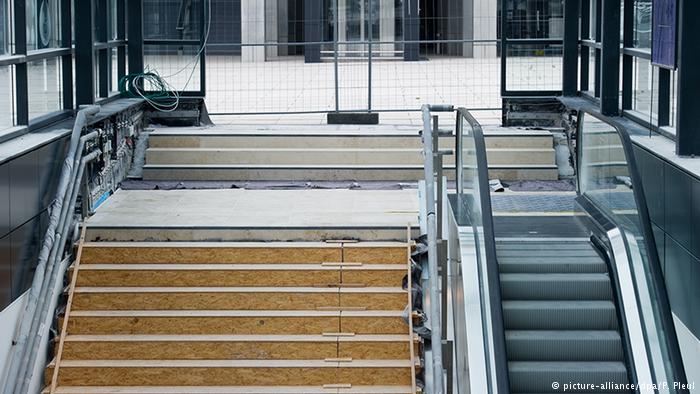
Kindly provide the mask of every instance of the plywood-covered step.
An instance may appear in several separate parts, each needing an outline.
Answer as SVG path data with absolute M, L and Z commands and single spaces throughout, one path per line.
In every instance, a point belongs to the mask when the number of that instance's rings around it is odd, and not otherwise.
M 406 244 L 396 242 L 275 242 L 86 242 L 83 249 L 82 264 L 156 264 L 160 263 L 179 264 L 314 264 L 342 261 L 372 263 L 394 263 L 405 264 L 407 257 Z
M 342 285 L 353 286 L 361 286 L 390 287 L 399 285 L 406 274 L 406 266 L 398 264 L 330 263 L 326 264 L 88 264 L 81 266 L 78 281 L 79 287 L 117 287 L 121 286 L 136 287 L 273 287 L 333 287 Z
M 61 386 L 55 390 L 55 394 L 185 394 L 407 394 L 416 393 L 411 386 L 371 386 L 345 385 L 339 389 L 331 386 L 195 386 L 134 386 L 130 387 L 118 386 Z M 49 394 L 49 390 L 45 389 L 41 394 Z
M 92 335 L 68 335 L 64 341 L 63 360 L 141 360 L 254 359 L 272 359 L 276 360 L 350 358 L 355 360 L 402 359 L 410 352 L 409 341 L 418 341 L 416 337 L 405 335 L 336 335 L 331 333 L 326 335 Z
M 325 309 L 398 310 L 405 308 L 407 301 L 407 292 L 399 287 L 377 288 L 373 287 L 188 287 L 79 287 L 74 290 L 73 310 L 216 310 L 291 310 Z
M 293 386 L 320 386 L 337 384 L 364 385 L 387 385 L 406 386 L 412 384 L 412 363 L 407 360 L 364 360 L 338 361 L 330 360 L 65 360 L 61 362 L 58 384 L 70 386 L 92 385 L 101 386 L 140 386 L 157 385 L 196 386 L 207 385 L 230 386 L 270 386 L 274 385 Z M 47 370 L 48 385 L 53 372 L 51 364 Z
M 68 334 L 98 335 L 107 334 L 221 334 L 227 335 L 278 334 L 319 335 L 326 333 L 379 334 L 399 334 L 406 333 L 407 324 L 404 320 L 402 310 L 382 311 L 324 311 L 236 310 L 194 310 L 190 311 L 164 310 L 145 311 L 141 310 L 109 310 L 105 311 L 77 310 L 71 313 L 68 326 Z

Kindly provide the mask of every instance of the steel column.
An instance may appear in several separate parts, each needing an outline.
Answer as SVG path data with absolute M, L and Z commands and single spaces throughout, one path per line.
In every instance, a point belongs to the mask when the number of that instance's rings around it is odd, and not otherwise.
M 76 7 L 74 14 L 75 16 L 74 32 L 75 30 L 75 69 L 76 75 L 81 77 L 76 78 L 76 104 L 79 105 L 93 104 L 95 100 L 94 50 L 93 47 L 93 1 L 82 1 L 80 7 Z
M 116 21 L 117 19 L 117 40 L 126 40 L 126 9 L 125 4 L 126 0 L 117 0 Z M 117 48 L 117 78 L 119 80 L 126 75 L 126 46 L 121 46 Z
M 72 110 L 74 106 L 73 87 L 73 55 L 69 53 L 61 57 L 62 66 L 62 83 L 63 109 Z M 60 1 L 61 25 L 61 46 L 65 48 L 70 48 L 72 44 L 72 18 L 71 1 Z
M 670 123 L 670 107 L 671 85 L 670 69 L 659 68 L 658 97 L 658 127 L 668 126 Z
M 580 84 L 579 89 L 582 91 L 589 91 L 590 89 L 589 81 L 590 55 L 590 48 L 582 45 L 580 48 Z M 590 39 L 590 0 L 581 0 L 580 10 L 581 14 L 581 24 L 580 31 L 581 39 Z
M 620 0 L 604 0 L 602 3 L 602 24 L 601 28 L 602 32 L 601 87 L 601 100 L 600 107 L 602 115 L 611 116 L 617 116 L 619 113 L 619 89 L 620 45 L 620 13 L 621 5 Z
M 28 83 L 27 63 L 21 63 L 15 65 L 16 121 L 16 125 L 27 125 L 29 120 Z M 19 55 L 26 55 L 27 51 L 26 18 L 26 0 L 14 0 L 14 29 L 15 49 L 14 54 Z
M 111 49 L 107 48 L 98 49 L 98 89 L 99 97 L 106 98 L 109 94 L 109 83 L 111 79 L 111 69 L 110 64 L 111 56 Z M 97 34 L 96 41 L 98 42 L 105 43 L 109 40 L 108 27 L 108 12 L 107 8 L 109 5 L 107 1 L 103 0 L 97 0 L 93 6 L 95 9 L 95 21 Z
M 627 55 L 623 55 L 622 74 L 622 110 L 628 110 L 632 108 L 633 64 L 634 60 L 632 56 Z M 634 47 L 634 0 L 624 0 L 623 48 Z
M 128 24 L 128 64 L 129 62 L 128 72 L 132 74 L 143 72 L 144 68 L 143 55 L 144 51 L 143 36 L 143 7 L 142 0 L 128 0 L 128 12 L 127 16 Z
M 677 90 L 676 150 L 678 155 L 685 156 L 695 156 L 700 155 L 700 133 L 698 129 L 700 122 L 700 96 L 697 91 L 697 87 L 700 86 L 700 53 L 698 49 L 700 45 L 700 24 L 697 20 L 697 15 L 700 15 L 700 1 L 694 0 L 680 0 L 678 13 L 679 21 L 678 43 L 679 53 L 678 62 L 679 66 L 677 86 L 683 88 Z
M 420 39 L 420 27 L 419 4 L 419 0 L 405 0 L 403 5 L 404 11 L 403 19 L 404 29 L 404 40 L 407 41 L 404 45 L 404 61 L 419 61 L 420 45 L 418 42 Z
M 565 96 L 574 96 L 577 94 L 578 52 L 579 16 L 579 0 L 564 0 L 564 18 L 563 67 L 562 72 L 563 76 L 562 87 L 562 94 Z
M 307 42 L 318 42 L 322 41 L 322 18 L 323 2 L 320 0 L 307 0 L 303 2 L 304 12 L 304 40 Z M 321 46 L 317 44 L 305 44 L 304 49 L 305 63 L 317 63 L 321 62 L 320 54 Z M 337 6 L 336 9 L 336 22 L 337 20 Z M 337 35 L 334 39 L 337 40 Z

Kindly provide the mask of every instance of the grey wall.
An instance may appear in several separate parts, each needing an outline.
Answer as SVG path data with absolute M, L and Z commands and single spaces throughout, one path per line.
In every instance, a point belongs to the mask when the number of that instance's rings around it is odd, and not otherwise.
M 635 154 L 648 203 L 650 216 L 652 223 L 672 309 L 675 314 L 692 332 L 696 338 L 700 338 L 700 180 L 641 147 L 635 146 Z
M 48 207 L 54 197 L 61 164 L 67 148 L 67 138 L 64 137 L 35 149 L 15 158 L 0 164 L 0 310 L 2 310 L 31 286 L 39 250 L 48 224 Z

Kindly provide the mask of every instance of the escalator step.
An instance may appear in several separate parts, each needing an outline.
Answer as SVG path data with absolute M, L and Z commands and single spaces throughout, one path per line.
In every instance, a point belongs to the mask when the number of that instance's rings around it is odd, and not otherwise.
M 629 383 L 625 365 L 621 362 L 509 362 L 509 369 L 510 387 L 512 392 L 523 393 L 558 393 L 563 392 L 564 384 L 574 383 L 593 385 L 586 388 L 581 388 L 581 392 L 598 393 L 619 393 L 630 392 L 613 385 Z M 557 387 L 554 382 L 559 383 Z
M 583 257 L 525 257 L 514 256 L 510 257 L 501 257 L 498 259 L 500 272 L 503 273 L 607 273 L 608 271 L 606 264 L 601 258 L 595 256 Z
M 560 273 L 550 274 L 508 273 L 510 274 L 501 274 L 501 280 L 502 296 L 504 300 L 608 300 L 612 297 L 610 282 L 608 275 L 599 273 L 585 274 L 564 274 Z
M 521 331 L 506 331 L 506 338 L 508 360 L 513 361 L 623 361 L 623 356 L 621 338 L 617 331 L 602 330 L 590 331 L 556 331 L 538 330 L 534 331 L 525 330 Z
M 505 328 L 512 330 L 605 330 L 617 329 L 617 321 L 615 305 L 610 301 L 503 301 L 503 307 Z

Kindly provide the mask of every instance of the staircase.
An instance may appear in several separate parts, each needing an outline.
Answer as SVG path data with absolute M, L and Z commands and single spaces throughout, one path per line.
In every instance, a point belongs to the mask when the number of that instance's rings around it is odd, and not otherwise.
M 79 261 L 70 270 L 78 275 L 66 313 L 67 330 L 55 345 L 58 357 L 47 367 L 45 393 L 49 393 L 54 370 L 58 364 L 56 393 L 358 393 L 416 393 L 415 375 L 418 364 L 419 340 L 412 332 L 411 322 L 404 321 L 404 311 L 411 301 L 401 282 L 409 275 L 409 244 L 398 242 L 215 242 L 85 242 L 80 246 Z
M 549 241 L 543 239 L 527 241 L 511 239 L 497 240 L 497 251 L 501 276 L 501 284 L 511 393 L 538 393 L 561 392 L 564 383 L 601 384 L 607 382 L 623 384 L 628 382 L 628 374 L 624 359 L 615 303 L 613 301 L 611 284 L 606 264 L 587 240 L 576 239 Z M 597 387 L 580 391 L 588 393 L 620 393 L 628 391 Z M 552 388 L 555 381 L 562 385 L 559 389 Z
M 415 182 L 423 178 L 422 144 L 415 127 L 381 126 L 370 126 L 366 129 L 319 126 L 294 127 L 255 130 L 255 126 L 238 127 L 221 125 L 207 128 L 174 128 L 160 129 L 151 133 L 143 176 L 144 180 L 163 181 L 233 180 L 238 181 L 262 180 L 271 181 L 392 181 Z M 507 180 L 554 180 L 559 179 L 551 132 L 502 128 L 487 128 L 485 132 L 491 178 Z M 447 177 L 454 178 L 454 156 L 445 156 L 445 166 Z M 440 143 L 442 149 L 454 149 L 454 137 L 442 137 Z

